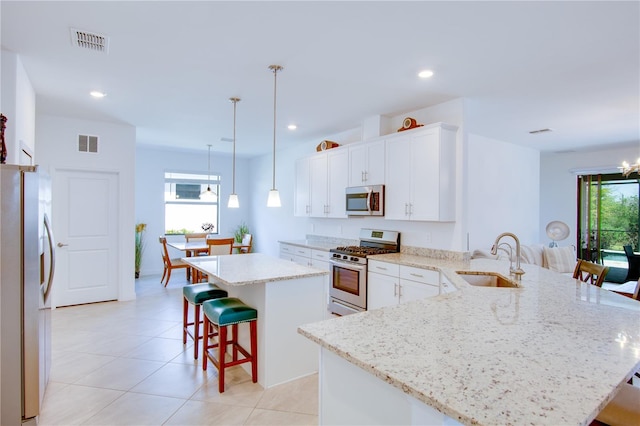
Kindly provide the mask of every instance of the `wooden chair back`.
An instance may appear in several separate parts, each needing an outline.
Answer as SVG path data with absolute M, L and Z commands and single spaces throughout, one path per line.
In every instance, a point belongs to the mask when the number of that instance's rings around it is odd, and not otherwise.
M 186 233 L 185 236 L 186 242 L 196 242 L 200 241 L 204 243 L 207 239 L 207 233 Z M 208 248 L 204 248 L 206 249 L 198 250 L 194 250 L 195 255 L 208 255 Z
M 159 237 L 159 241 L 161 245 L 161 253 L 163 261 L 163 262 L 166 266 L 170 266 L 171 264 L 171 260 L 169 256 L 168 251 L 166 239 L 166 237 Z
M 241 246 L 243 246 L 239 248 L 239 252 L 244 254 L 245 253 L 250 253 L 252 248 L 252 234 L 244 234 L 242 239 Z
M 209 247 L 209 255 L 213 255 L 232 254 L 233 245 L 235 240 L 232 238 L 225 238 L 221 239 L 208 239 L 207 243 Z
M 171 259 L 169 255 L 167 244 L 166 237 L 162 236 L 158 238 L 161 245 L 161 252 L 163 260 L 164 266 L 163 274 L 160 282 L 162 283 L 164 280 L 164 286 L 166 287 L 170 279 L 172 270 L 175 269 L 189 269 L 189 265 L 185 263 L 180 259 Z
M 187 242 L 194 241 L 205 241 L 207 238 L 207 233 L 185 233 L 185 238 Z
M 579 280 L 596 286 L 600 288 L 610 267 L 579 259 L 574 270 L 573 278 L 579 279 Z

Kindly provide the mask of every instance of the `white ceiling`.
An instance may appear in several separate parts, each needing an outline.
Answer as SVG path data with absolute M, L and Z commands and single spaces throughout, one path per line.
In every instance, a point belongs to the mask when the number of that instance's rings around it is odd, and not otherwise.
M 233 135 L 233 106 L 227 99 L 236 95 L 243 100 L 237 105 L 237 150 L 241 155 L 255 155 L 271 151 L 273 134 L 273 73 L 266 67 L 276 63 L 286 68 L 278 76 L 278 148 L 286 147 L 361 126 L 364 118 L 379 115 L 397 115 L 464 96 L 474 111 L 474 131 L 486 136 L 547 151 L 588 149 L 605 145 L 640 144 L 640 2 L 626 2 L 446 2 L 424 1 L 281 2 L 155 1 L 124 2 L 72 1 L 4 1 L 0 2 L 2 47 L 19 54 L 36 92 L 37 112 L 124 123 L 136 126 L 138 143 L 206 150 L 208 142 L 214 150 L 230 152 L 232 143 L 220 141 Z M 110 47 L 107 55 L 79 48 L 71 44 L 70 27 L 109 36 Z M 427 81 L 416 78 L 418 70 L 433 69 L 436 75 Z M 95 88 L 109 93 L 99 101 L 88 96 Z M 553 127 L 554 132 L 532 136 L 527 131 Z M 299 126 L 294 132 L 285 128 L 292 121 Z

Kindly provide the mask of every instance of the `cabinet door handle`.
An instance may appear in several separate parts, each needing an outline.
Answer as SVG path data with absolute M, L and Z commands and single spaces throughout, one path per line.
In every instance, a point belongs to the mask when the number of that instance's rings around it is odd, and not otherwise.
M 398 285 L 398 297 L 401 298 L 402 296 L 402 291 L 401 293 L 402 286 L 400 285 Z
M 416 277 L 423 278 L 424 276 L 420 274 L 410 273 L 410 275 Z
M 409 214 L 412 215 L 413 213 L 413 204 L 411 203 L 409 203 Z
M 408 205 L 409 204 L 405 203 L 405 216 L 409 215 L 408 214 Z
M 310 210 L 310 206 L 308 205 L 306 205 L 306 214 L 309 214 Z
M 376 266 L 375 268 L 381 270 L 385 270 L 386 272 L 387 268 L 385 267 Z
M 398 284 L 394 284 L 394 297 L 397 297 L 398 295 Z

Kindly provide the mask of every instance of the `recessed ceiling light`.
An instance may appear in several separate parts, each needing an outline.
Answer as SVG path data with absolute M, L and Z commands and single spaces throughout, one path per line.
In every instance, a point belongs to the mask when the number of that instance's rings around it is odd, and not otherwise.
M 288 125 L 288 129 L 290 130 L 294 130 L 298 128 L 297 127 L 295 124 L 292 124 Z
M 106 93 L 98 91 L 91 91 L 90 94 L 92 97 L 99 98 L 104 98 L 106 95 Z
M 424 70 L 420 72 L 419 71 L 418 76 L 421 78 L 429 78 L 433 76 L 434 74 L 434 72 L 430 70 Z

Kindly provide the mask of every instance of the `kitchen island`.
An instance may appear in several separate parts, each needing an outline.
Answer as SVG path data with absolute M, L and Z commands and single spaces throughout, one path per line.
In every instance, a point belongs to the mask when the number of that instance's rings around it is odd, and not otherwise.
M 208 281 L 227 291 L 230 297 L 240 298 L 243 302 L 257 309 L 258 313 L 258 381 L 265 389 L 318 371 L 318 351 L 315 345 L 297 333 L 297 327 L 305 323 L 322 320 L 326 309 L 323 297 L 324 293 L 324 280 L 328 272 L 257 253 L 249 254 L 191 257 L 182 259 L 190 265 L 208 276 Z M 240 327 L 240 340 L 244 347 L 249 347 L 247 327 Z
M 525 272 L 519 288 L 486 288 L 470 286 L 456 271 L 494 272 L 509 278 L 509 263 L 491 260 L 464 262 L 441 261 L 402 254 L 374 256 L 378 260 L 439 271 L 458 290 L 436 297 L 301 326 L 299 332 L 321 346 L 320 389 L 320 424 L 463 424 L 498 425 L 545 424 L 549 425 L 588 424 L 640 366 L 640 304 L 636 301 L 533 265 L 522 265 Z

